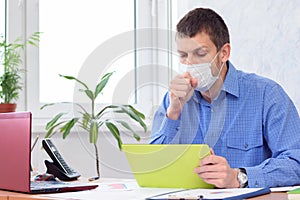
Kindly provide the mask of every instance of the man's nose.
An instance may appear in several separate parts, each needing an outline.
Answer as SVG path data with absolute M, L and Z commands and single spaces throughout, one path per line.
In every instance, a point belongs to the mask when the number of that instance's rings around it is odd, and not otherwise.
M 185 64 L 189 65 L 196 64 L 197 64 L 197 61 L 194 55 L 192 54 L 188 54 L 187 58 L 186 56 Z

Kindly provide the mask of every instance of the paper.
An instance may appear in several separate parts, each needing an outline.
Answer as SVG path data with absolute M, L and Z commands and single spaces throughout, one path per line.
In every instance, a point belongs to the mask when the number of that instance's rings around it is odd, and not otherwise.
M 135 182 L 119 182 L 115 181 L 117 182 L 105 183 L 99 183 L 99 188 L 98 186 L 97 190 L 104 191 L 123 191 L 134 190 L 139 188 L 138 184 Z
M 109 181 L 103 180 L 103 182 L 100 180 L 98 188 L 90 190 L 84 191 L 73 192 L 61 193 L 46 194 L 41 196 L 53 199 L 68 200 L 97 200 L 101 199 L 106 200 L 118 200 L 122 199 L 135 200 L 142 200 L 147 198 L 147 197 L 165 193 L 168 192 L 176 192 L 182 189 L 178 189 L 172 188 L 173 189 L 163 188 L 140 188 L 135 180 L 113 180 Z
M 284 192 L 299 188 L 300 188 L 300 186 L 290 186 L 288 187 L 281 187 L 271 188 L 271 191 L 274 192 Z
M 202 199 L 200 198 L 207 199 L 222 199 L 237 196 L 238 196 L 257 192 L 263 189 L 261 188 L 239 188 L 235 189 L 197 189 L 187 190 L 170 194 L 170 193 L 149 198 L 147 198 L 152 200 L 159 199 L 170 199 L 168 198 L 177 199 L 185 199 L 183 198 L 187 197 L 190 199 Z M 264 193 L 268 193 L 270 192 L 266 192 Z

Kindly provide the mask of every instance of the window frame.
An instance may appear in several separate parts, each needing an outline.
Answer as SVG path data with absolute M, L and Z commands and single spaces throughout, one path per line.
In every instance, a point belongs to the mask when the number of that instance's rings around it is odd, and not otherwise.
M 50 120 L 52 116 L 63 110 L 71 110 L 71 104 L 69 108 L 64 105 L 58 105 L 54 108 L 43 110 L 39 108 L 45 104 L 39 101 L 39 51 L 37 47 L 27 46 L 23 55 L 22 55 L 26 72 L 23 76 L 23 82 L 24 88 L 20 95 L 17 110 L 30 110 L 33 114 L 33 131 L 38 132 L 43 131 L 46 123 Z M 21 0 L 19 1 L 9 1 L 8 6 L 8 29 L 7 31 L 9 39 L 14 39 L 20 36 L 24 38 L 39 30 L 38 23 L 39 25 L 39 0 Z M 146 1 L 136 1 L 135 30 L 146 27 L 151 27 L 155 28 L 151 32 L 151 39 L 153 47 L 156 47 L 158 39 L 154 36 L 158 33 L 157 27 L 168 29 L 170 29 L 169 18 L 162 23 L 157 19 L 162 17 L 164 18 L 169 15 L 171 0 L 164 2 L 156 0 L 148 0 Z M 156 83 L 164 83 L 164 85 L 168 84 L 172 74 L 168 72 L 168 76 L 163 76 L 160 72 L 158 64 L 162 60 L 166 65 L 171 66 L 172 59 L 168 56 L 167 58 L 162 58 L 158 54 L 156 48 L 152 48 L 155 49 L 145 59 L 145 56 L 136 52 L 135 66 L 139 66 L 141 60 L 147 59 L 152 63 L 158 66 L 153 68 L 148 76 L 150 75 L 152 80 Z M 149 101 L 151 101 L 152 107 L 155 108 L 159 105 L 162 97 L 160 94 L 159 84 L 153 84 L 149 90 Z M 142 82 L 144 74 L 139 74 L 138 70 L 136 70 L 135 81 L 135 88 L 137 89 L 140 82 Z M 148 127 L 150 130 L 151 126 L 150 124 L 154 113 L 153 109 L 150 113 L 146 113 Z M 139 96 L 143 95 L 143 93 L 137 93 L 135 101 L 139 101 Z M 138 50 L 140 44 L 137 40 L 135 46 Z M 161 5 L 158 4 L 163 4 L 163 9 L 158 9 Z M 140 106 L 138 103 L 133 106 Z M 170 46 L 165 47 L 170 49 Z

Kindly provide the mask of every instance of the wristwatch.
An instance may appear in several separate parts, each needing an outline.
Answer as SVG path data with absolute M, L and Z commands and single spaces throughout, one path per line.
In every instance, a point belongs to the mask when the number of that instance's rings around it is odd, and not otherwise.
M 244 188 L 248 186 L 248 177 L 245 169 L 243 168 L 238 168 L 237 171 L 238 169 L 238 174 L 237 178 L 240 186 L 238 187 L 243 188 Z

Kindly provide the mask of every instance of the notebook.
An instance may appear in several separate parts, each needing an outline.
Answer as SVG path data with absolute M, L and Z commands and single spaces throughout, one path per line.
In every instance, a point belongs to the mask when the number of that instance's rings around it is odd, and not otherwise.
M 194 173 L 194 168 L 199 165 L 201 159 L 210 154 L 210 150 L 208 145 L 202 144 L 130 144 L 123 144 L 122 148 L 125 153 L 130 166 L 136 180 L 140 187 L 146 187 L 175 188 L 213 188 L 214 186 L 205 182 Z
M 10 113 L 0 113 L 0 162 L 1 160 L 0 169 L 0 189 L 13 191 L 27 193 L 39 193 L 62 192 L 68 191 L 89 190 L 97 187 L 99 185 L 88 183 L 81 183 L 49 181 L 45 181 L 31 182 L 30 168 L 31 160 L 31 128 L 32 116 L 30 112 L 14 112 Z

